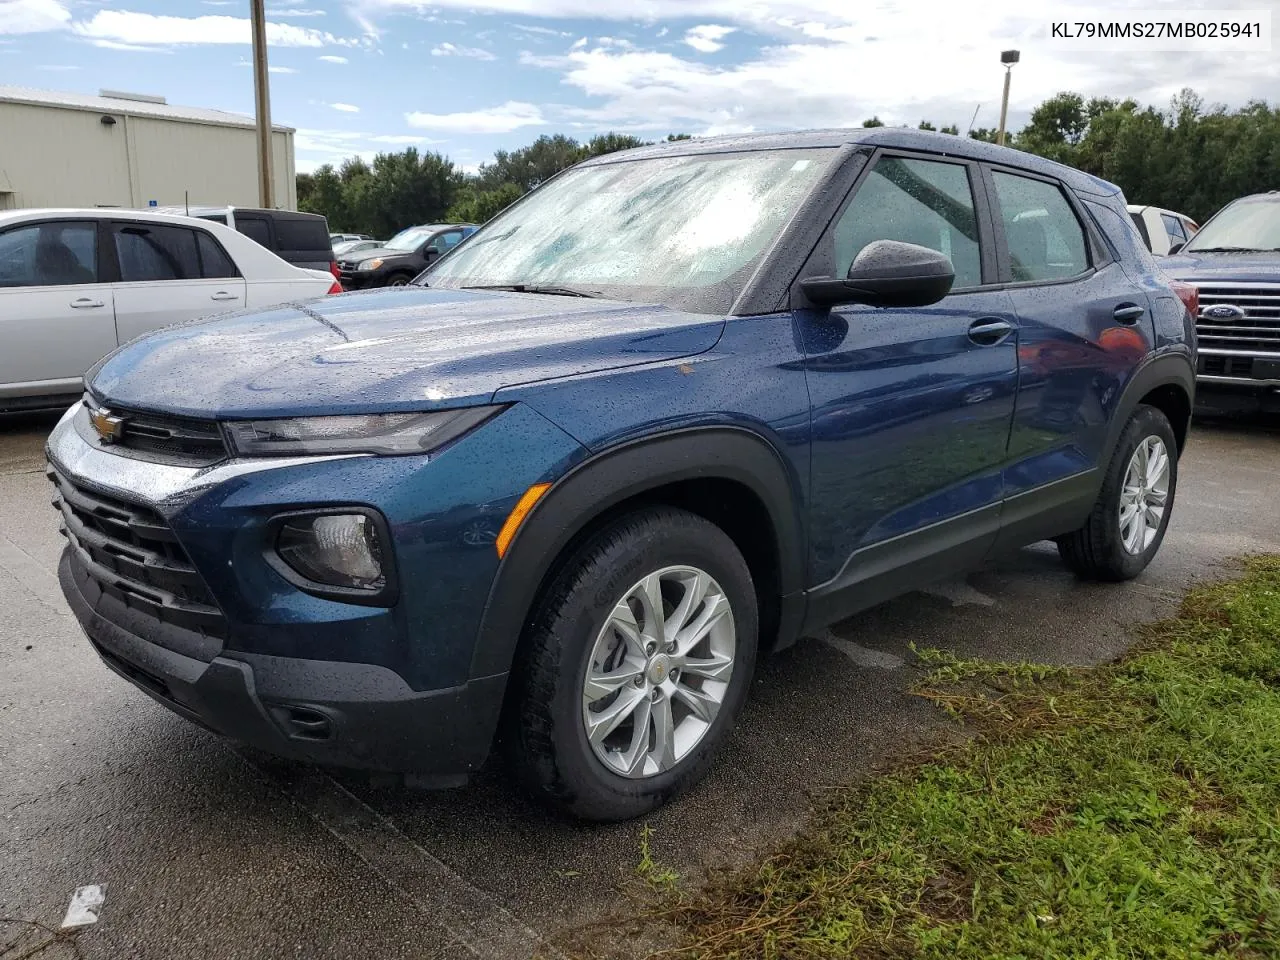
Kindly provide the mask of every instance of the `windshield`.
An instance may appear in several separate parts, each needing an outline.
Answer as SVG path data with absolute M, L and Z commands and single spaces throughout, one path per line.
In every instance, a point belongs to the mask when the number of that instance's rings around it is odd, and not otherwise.
M 830 161 L 833 150 L 781 150 L 740 154 L 663 157 L 603 164 L 568 171 L 495 219 L 421 278 L 430 285 L 449 287 L 500 286 L 555 287 L 618 299 L 657 302 L 695 311 L 727 313 L 750 270 L 776 238 Z
M 1272 199 L 1239 201 L 1225 208 L 1198 232 L 1185 248 L 1189 251 L 1200 251 L 1212 249 L 1280 250 L 1280 201 Z
M 437 229 L 433 227 L 412 227 L 399 232 L 385 244 L 386 248 L 405 251 L 415 250 L 429 238 Z

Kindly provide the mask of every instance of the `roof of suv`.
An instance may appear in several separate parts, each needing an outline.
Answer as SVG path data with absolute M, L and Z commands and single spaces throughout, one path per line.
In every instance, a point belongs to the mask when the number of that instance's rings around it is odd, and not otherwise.
M 594 165 L 650 157 L 706 154 L 728 152 L 838 147 L 848 145 L 863 145 L 869 147 L 892 147 L 930 152 L 1008 165 L 1055 177 L 1081 192 L 1105 196 L 1120 193 L 1120 188 L 1111 183 L 1070 167 L 1021 151 L 962 136 L 906 128 L 874 127 L 867 128 L 814 130 L 779 133 L 736 135 L 663 142 L 604 155 L 584 161 L 583 165 Z

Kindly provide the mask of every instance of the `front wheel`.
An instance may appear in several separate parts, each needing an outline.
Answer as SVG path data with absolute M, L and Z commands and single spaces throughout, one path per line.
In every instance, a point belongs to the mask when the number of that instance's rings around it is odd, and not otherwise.
M 410 276 L 403 274 L 398 274 L 388 279 L 385 286 L 390 287 L 402 287 L 408 285 L 412 278 Z
M 683 510 L 652 507 L 623 518 L 594 536 L 572 557 L 544 597 L 523 648 L 516 676 L 521 684 L 506 743 L 517 772 L 537 796 L 578 817 L 601 821 L 628 820 L 657 807 L 702 778 L 743 704 L 754 667 L 757 639 L 756 598 L 748 567 L 731 539 L 714 524 Z
M 1103 481 L 1098 499 L 1088 521 L 1079 529 L 1056 540 L 1061 556 L 1070 568 L 1083 578 L 1121 582 L 1137 576 L 1149 565 L 1163 541 L 1173 506 L 1177 483 L 1178 451 L 1175 435 L 1164 413 L 1153 407 L 1140 404 L 1125 427 Z

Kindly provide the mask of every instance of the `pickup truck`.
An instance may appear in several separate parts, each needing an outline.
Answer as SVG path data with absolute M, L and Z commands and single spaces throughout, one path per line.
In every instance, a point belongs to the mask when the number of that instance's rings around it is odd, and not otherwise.
M 1239 198 L 1220 210 L 1189 242 L 1158 262 L 1169 277 L 1191 284 L 1198 289 L 1197 332 L 1199 351 L 1197 367 L 1198 409 L 1219 412 L 1280 409 L 1280 190 Z

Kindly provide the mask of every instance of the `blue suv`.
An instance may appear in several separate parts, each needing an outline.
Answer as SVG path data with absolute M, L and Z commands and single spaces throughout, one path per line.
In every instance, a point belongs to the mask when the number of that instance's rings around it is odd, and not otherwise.
M 702 777 L 742 707 L 757 656 L 893 596 L 1031 542 L 1054 537 L 1067 564 L 1081 576 L 1116 581 L 1137 576 L 1157 552 L 1169 519 L 1193 401 L 1196 340 L 1186 297 L 1155 268 L 1115 186 L 1029 155 L 948 135 L 876 129 L 685 141 L 610 155 L 575 166 L 509 208 L 406 288 L 358 293 L 167 328 L 122 347 L 89 373 L 85 401 L 67 412 L 48 442 L 49 471 L 68 542 L 58 573 L 69 604 L 106 665 L 179 714 L 225 735 L 300 761 L 406 774 L 423 784 L 458 783 L 499 746 L 534 793 L 579 817 L 609 821 L 643 814 Z

